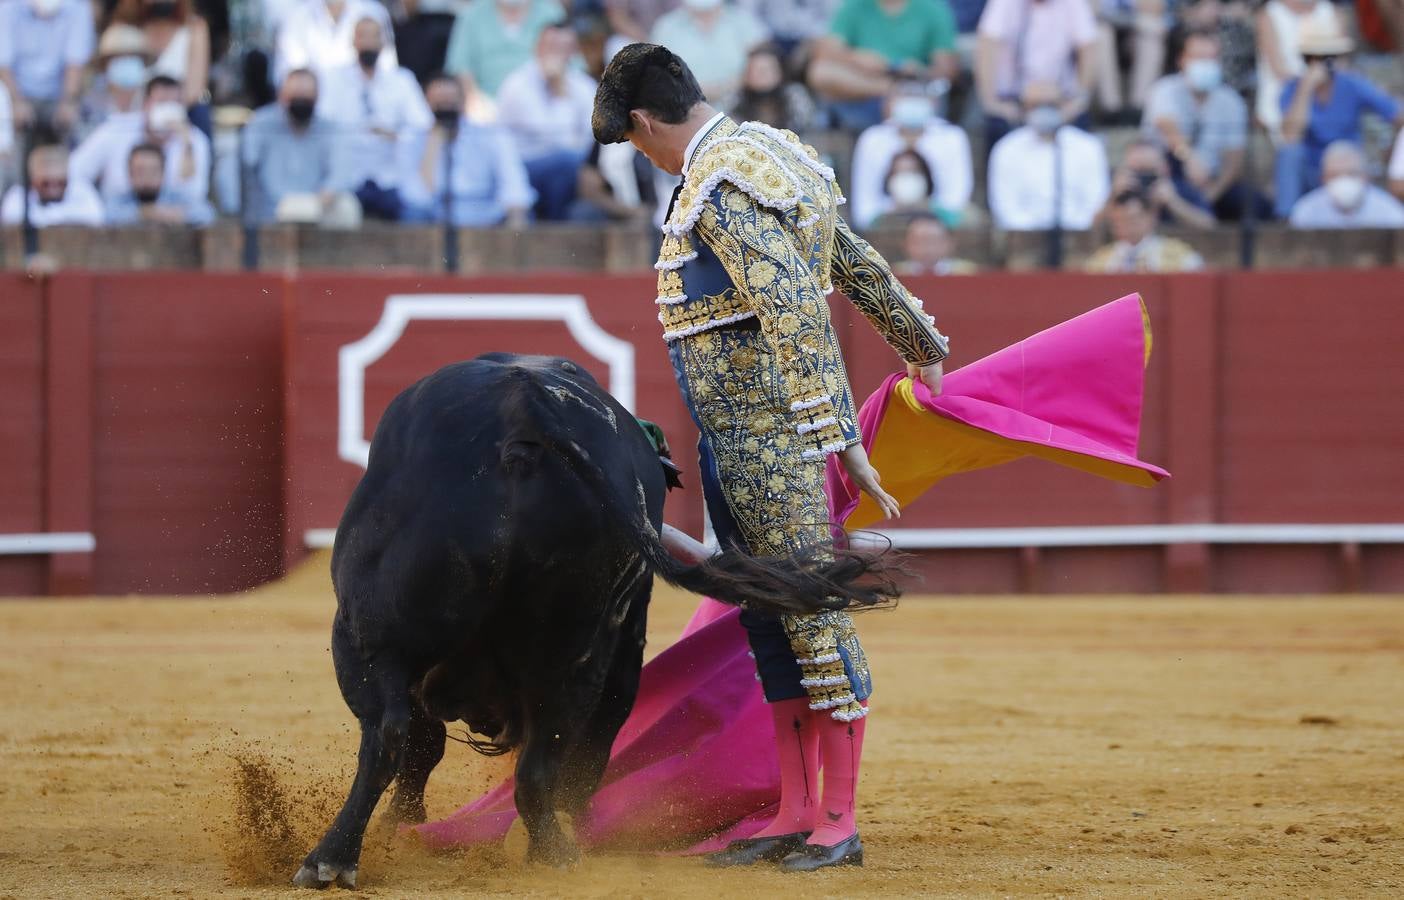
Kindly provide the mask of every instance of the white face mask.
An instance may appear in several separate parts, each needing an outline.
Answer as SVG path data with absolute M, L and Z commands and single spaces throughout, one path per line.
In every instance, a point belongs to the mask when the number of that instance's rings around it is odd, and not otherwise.
M 1343 210 L 1351 211 L 1357 208 L 1363 200 L 1367 186 L 1366 180 L 1359 176 L 1351 175 L 1342 175 L 1332 179 L 1325 184 L 1325 188 L 1330 198 L 1337 207 Z
M 41 17 L 47 18 L 53 16 L 63 4 L 63 0 L 30 0 L 30 5 L 33 11 Z
M 723 0 L 684 0 L 683 5 L 692 10 L 700 12 L 714 10 L 721 6 Z
M 1209 59 L 1195 59 L 1187 63 L 1185 70 L 1185 77 L 1191 88 L 1197 92 L 1206 93 L 1211 91 L 1220 86 L 1222 82 L 1222 69 L 1220 64 L 1217 60 Z
M 917 96 L 903 96 L 893 100 L 891 108 L 891 120 L 900 127 L 914 129 L 923 129 L 935 115 L 934 105 L 930 99 Z
M 928 196 L 926 179 L 919 172 L 900 172 L 892 176 L 888 182 L 888 192 L 895 204 L 906 206 L 922 203 Z
M 186 120 L 187 114 L 185 107 L 177 101 L 165 101 L 154 105 L 149 112 L 147 120 L 148 126 L 152 133 L 164 137 L 173 133 L 182 122 Z
M 146 67 L 142 59 L 137 56 L 124 56 L 111 59 L 106 68 L 107 81 L 116 87 L 129 90 L 140 88 L 144 83 L 146 75 Z

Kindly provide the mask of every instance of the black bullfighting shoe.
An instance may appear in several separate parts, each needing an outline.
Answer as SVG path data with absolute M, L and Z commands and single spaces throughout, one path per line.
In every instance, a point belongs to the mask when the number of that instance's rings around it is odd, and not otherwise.
M 775 863 L 803 847 L 809 833 L 793 833 L 784 835 L 746 839 L 733 841 L 725 849 L 705 856 L 705 862 L 709 867 L 729 867 L 751 865 L 762 863 Z
M 810 871 L 833 866 L 863 866 L 863 847 L 856 831 L 853 836 L 834 846 L 804 844 L 794 852 L 783 858 L 780 865 L 785 871 Z

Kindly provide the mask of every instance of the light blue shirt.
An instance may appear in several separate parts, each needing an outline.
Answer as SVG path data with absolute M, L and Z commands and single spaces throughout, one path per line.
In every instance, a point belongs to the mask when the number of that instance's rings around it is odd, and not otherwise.
M 509 208 L 530 209 L 537 197 L 530 185 L 525 167 L 510 136 L 502 128 L 475 124 L 464 119 L 461 123 L 450 152 L 441 153 L 436 165 L 433 183 L 426 185 L 420 173 L 420 162 L 424 157 L 429 131 L 421 131 L 404 143 L 407 155 L 400 168 L 412 174 L 402 189 L 403 198 L 412 205 L 432 211 L 436 221 L 444 221 L 445 170 L 451 164 L 449 198 L 454 224 L 465 227 L 489 227 L 502 223 Z
M 1388 193 L 1373 185 L 1368 185 L 1360 204 L 1355 210 L 1343 211 L 1332 200 L 1324 187 L 1311 191 L 1299 199 L 1290 211 L 1290 226 L 1300 229 L 1404 229 L 1404 205 Z
M 12 70 L 20 94 L 32 101 L 53 101 L 61 98 L 64 72 L 68 66 L 85 66 L 92 56 L 95 42 L 91 5 L 87 0 L 67 0 L 52 17 L 39 17 L 28 3 L 21 0 L 0 3 L 0 67 Z
M 531 59 L 539 35 L 546 26 L 564 18 L 563 10 L 556 0 L 528 0 L 528 8 L 520 26 L 509 29 L 501 19 L 495 0 L 473 0 L 455 19 L 445 57 L 444 69 L 450 74 L 470 76 L 480 90 L 493 97 L 509 74 Z
M 163 187 L 154 205 L 180 207 L 185 215 L 185 224 L 195 227 L 204 227 L 211 223 L 215 217 L 212 207 L 203 197 L 192 197 Z M 108 225 L 119 226 L 135 225 L 141 223 L 140 212 L 141 208 L 135 196 L 130 193 L 112 199 L 107 202 L 106 220 Z
M 325 190 L 350 189 L 350 185 L 337 168 L 336 127 L 316 116 L 305 130 L 294 130 L 283 107 L 275 102 L 259 109 L 244 129 L 242 152 L 249 195 L 249 212 L 254 221 L 271 222 L 281 198 L 294 193 L 319 193 Z

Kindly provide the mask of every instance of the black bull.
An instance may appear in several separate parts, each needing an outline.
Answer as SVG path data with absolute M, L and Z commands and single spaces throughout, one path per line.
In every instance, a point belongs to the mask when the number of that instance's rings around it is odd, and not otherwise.
M 639 681 L 652 576 L 743 607 L 779 614 L 876 603 L 897 593 L 878 558 L 821 546 L 785 559 L 755 559 L 733 549 L 689 567 L 669 556 L 658 538 L 666 490 L 664 468 L 637 421 L 581 368 L 563 359 L 490 354 L 446 367 L 406 389 L 390 403 L 374 434 L 367 471 L 346 507 L 335 542 L 331 568 L 338 602 L 331 644 L 339 688 L 361 727 L 357 772 L 345 805 L 295 877 L 298 886 L 354 885 L 362 839 L 373 809 L 392 780 L 399 779 L 388 811 L 395 822 L 423 822 L 425 782 L 444 753 L 445 721 L 465 721 L 476 749 L 493 754 L 517 747 L 515 803 L 529 834 L 529 859 L 558 865 L 574 859 L 575 849 L 555 818 L 557 809 L 578 814 L 598 786 L 615 736 L 632 709 Z

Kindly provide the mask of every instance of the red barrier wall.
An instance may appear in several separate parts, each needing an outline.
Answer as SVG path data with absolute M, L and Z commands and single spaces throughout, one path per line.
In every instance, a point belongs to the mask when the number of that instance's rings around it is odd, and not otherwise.
M 562 295 L 582 297 L 597 328 L 633 344 L 637 411 L 666 428 L 691 489 L 670 499 L 668 520 L 695 533 L 702 527 L 690 420 L 679 403 L 654 315 L 652 276 L 552 275 L 463 279 L 327 275 L 101 275 L 72 273 L 37 284 L 16 276 L 0 281 L 0 532 L 92 531 L 96 553 L 0 557 L 0 594 L 235 591 L 275 576 L 303 554 L 308 530 L 333 528 L 361 467 L 338 457 L 339 351 L 372 332 L 392 295 Z M 1141 453 L 1176 474 L 1153 491 L 1108 483 L 1044 463 L 1025 461 L 949 481 L 905 512 L 902 528 L 1221 523 L 1404 523 L 1404 472 L 1394 463 L 1404 442 L 1404 365 L 1395 346 L 1404 326 L 1399 273 L 1379 271 L 1173 276 L 998 275 L 912 281 L 953 339 L 957 364 L 1133 290 L 1145 296 L 1155 330 Z M 1179 544 L 1167 547 L 953 550 L 921 553 L 928 589 L 955 592 L 1404 590 L 1404 546 L 1256 546 Z M 494 349 L 572 356 L 608 385 L 609 366 L 589 354 L 562 321 L 414 321 L 364 373 L 364 438 L 394 393 L 440 365 Z M 834 314 L 854 384 L 869 389 L 894 368 L 894 355 L 841 299 Z

